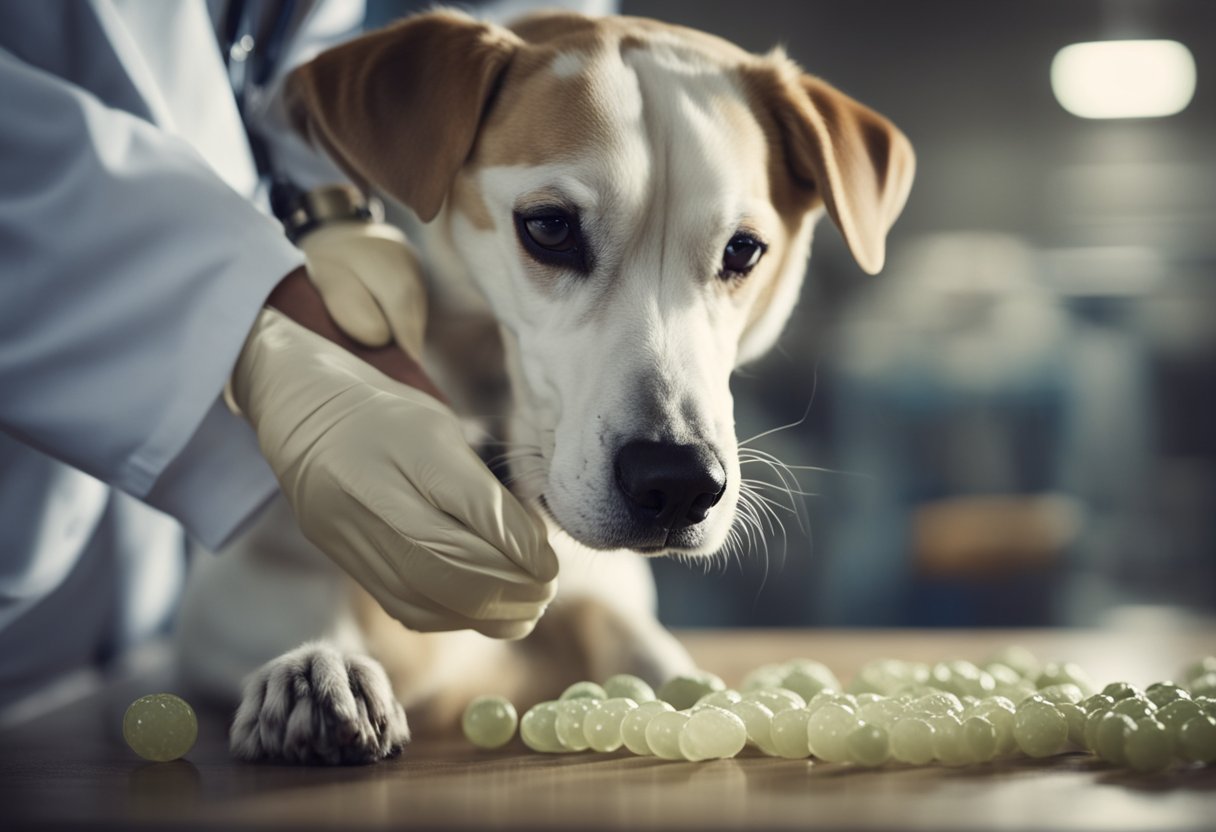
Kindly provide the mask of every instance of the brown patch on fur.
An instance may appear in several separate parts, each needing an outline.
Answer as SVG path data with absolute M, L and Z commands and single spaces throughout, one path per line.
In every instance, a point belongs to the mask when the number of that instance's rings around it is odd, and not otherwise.
M 782 215 L 798 212 L 798 202 L 806 203 L 817 192 L 862 268 L 872 274 L 880 270 L 884 259 L 885 237 L 905 204 L 914 174 L 915 160 L 909 141 L 890 121 L 819 79 L 802 73 L 788 58 L 767 58 L 740 69 L 740 78 L 754 103 L 755 110 L 785 165 L 784 171 L 774 171 L 774 181 L 783 181 L 787 186 L 774 189 L 774 203 Z
M 415 210 L 424 222 L 438 214 L 455 175 L 464 163 L 478 134 L 481 117 L 521 41 L 508 31 L 453 12 L 438 12 L 409 19 L 327 51 L 295 71 L 288 80 L 287 98 L 294 123 L 325 146 L 342 166 L 363 182 L 373 183 Z

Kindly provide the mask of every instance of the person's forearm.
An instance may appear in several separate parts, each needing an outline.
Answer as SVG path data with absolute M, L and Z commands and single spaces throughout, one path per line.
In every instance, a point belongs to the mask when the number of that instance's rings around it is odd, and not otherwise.
M 445 398 L 418 363 L 395 345 L 375 349 L 362 346 L 342 333 L 329 315 L 319 293 L 310 281 L 304 268 L 300 267 L 289 274 L 278 284 L 267 299 L 267 304 L 303 326 L 338 344 L 394 380 L 416 388 L 446 402 Z

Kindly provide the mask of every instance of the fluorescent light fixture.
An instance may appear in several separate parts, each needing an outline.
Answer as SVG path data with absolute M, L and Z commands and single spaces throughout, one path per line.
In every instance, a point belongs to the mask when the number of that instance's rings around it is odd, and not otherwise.
M 1102 119 L 1161 117 L 1181 112 L 1190 102 L 1195 90 L 1196 70 L 1193 56 L 1184 44 L 1170 40 L 1115 40 L 1072 44 L 1060 50 L 1052 62 L 1051 81 L 1054 94 L 1064 110 L 1083 118 Z

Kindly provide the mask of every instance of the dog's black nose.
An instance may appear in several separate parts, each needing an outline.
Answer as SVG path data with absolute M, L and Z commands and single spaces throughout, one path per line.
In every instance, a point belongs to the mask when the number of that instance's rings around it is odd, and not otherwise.
M 687 528 L 704 520 L 725 491 L 726 477 L 723 467 L 709 448 L 702 445 L 687 445 L 639 440 L 627 443 L 616 453 L 615 470 L 617 483 L 635 517 L 641 521 L 671 530 Z

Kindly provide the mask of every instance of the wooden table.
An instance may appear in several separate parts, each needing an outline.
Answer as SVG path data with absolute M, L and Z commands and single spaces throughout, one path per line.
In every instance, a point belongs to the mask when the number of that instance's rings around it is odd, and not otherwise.
M 224 713 L 201 713 L 200 741 L 186 760 L 163 764 L 142 763 L 123 744 L 119 734 L 122 710 L 135 696 L 150 692 L 148 680 L 120 685 L 0 736 L 0 831 L 70 825 L 76 828 L 222 829 L 279 827 L 293 829 L 435 828 L 456 829 L 915 829 L 1216 830 L 1216 767 L 1142 776 L 1108 767 L 1084 755 L 1065 755 L 1043 763 L 1015 760 L 967 769 L 892 766 L 872 772 L 839 765 L 765 758 L 748 752 L 738 758 L 699 764 L 661 761 L 625 754 L 534 755 L 518 744 L 500 752 L 477 752 L 458 739 L 415 743 L 401 758 L 370 767 L 316 768 L 239 764 L 226 756 Z M 699 631 L 681 634 L 701 665 L 734 682 L 756 664 L 803 655 L 823 660 L 845 679 L 868 658 L 895 657 L 931 660 L 959 657 L 979 659 L 996 647 L 1016 641 L 1044 657 L 1078 660 L 1101 683 L 1118 678 L 1142 684 L 1174 675 L 1183 662 L 1216 650 L 1216 632 L 1134 636 L 1062 631 L 964 633 L 926 632 Z

